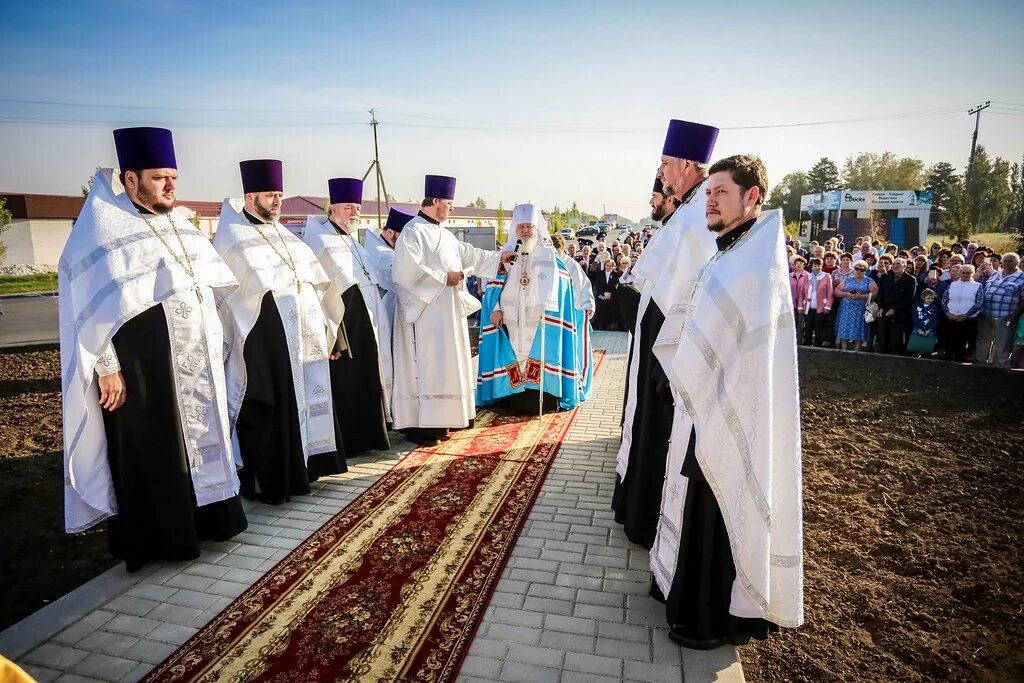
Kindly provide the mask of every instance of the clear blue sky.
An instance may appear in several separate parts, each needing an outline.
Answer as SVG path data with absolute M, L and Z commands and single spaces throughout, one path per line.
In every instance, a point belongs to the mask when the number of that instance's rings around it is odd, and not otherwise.
M 748 151 L 762 156 L 774 181 L 827 155 L 839 162 L 860 151 L 884 151 L 965 165 L 974 121 L 965 113 L 970 104 L 988 99 L 999 103 L 983 115 L 980 141 L 994 154 L 1019 161 L 1024 152 L 1023 2 L 701 3 L 643 2 L 474 3 L 358 2 L 257 3 L 123 0 L 104 3 L 12 2 L 3 17 L 5 39 L 0 74 L 0 191 L 75 193 L 96 166 L 115 164 L 110 129 L 123 124 L 165 125 L 175 131 L 183 198 L 215 200 L 240 192 L 236 161 L 257 156 L 284 159 L 288 194 L 323 194 L 330 175 L 362 175 L 373 156 L 366 109 L 379 110 L 381 152 L 389 191 L 399 199 L 419 198 L 423 173 L 449 173 L 459 177 L 459 204 L 481 195 L 492 205 L 525 201 L 621 212 L 636 219 L 643 215 L 668 118 L 687 118 L 727 128 L 858 118 L 927 111 L 937 115 L 805 127 L 723 130 L 716 156 Z M 29 104 L 9 100 L 45 101 L 89 106 Z

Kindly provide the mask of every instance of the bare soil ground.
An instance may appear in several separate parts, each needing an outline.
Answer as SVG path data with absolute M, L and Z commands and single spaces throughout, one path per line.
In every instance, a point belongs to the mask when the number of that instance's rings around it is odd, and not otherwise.
M 63 504 L 63 471 L 59 366 L 58 351 L 51 349 L 22 352 L 0 350 L 0 531 L 0 629 L 6 628 L 109 568 L 116 562 L 107 554 L 105 532 L 103 524 L 83 534 L 71 535 L 64 533 Z
M 855 354 L 802 351 L 800 358 L 804 453 L 805 627 L 739 649 L 748 681 L 1024 681 L 1024 506 L 1024 374 L 933 362 Z
M 1024 505 L 1024 375 L 934 362 L 802 350 L 806 588 L 806 626 L 740 649 L 746 678 L 751 681 L 1024 681 Z M 64 533 L 58 354 L 53 349 L 0 353 L 0 624 L 1 630 L 116 564 L 107 554 L 103 527 L 73 537 Z

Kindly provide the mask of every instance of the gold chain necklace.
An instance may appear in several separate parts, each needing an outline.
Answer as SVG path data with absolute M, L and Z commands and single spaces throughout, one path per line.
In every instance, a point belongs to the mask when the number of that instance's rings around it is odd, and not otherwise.
M 368 281 L 372 284 L 372 280 L 368 271 L 362 258 L 358 253 L 357 247 L 358 243 L 353 235 L 344 231 L 330 219 L 328 220 L 335 229 L 339 236 L 343 238 L 347 237 L 352 238 L 355 244 L 350 246 L 350 251 L 358 262 L 359 265 Z
M 256 229 L 258 233 L 284 263 L 285 265 L 289 267 L 293 274 L 293 278 L 296 285 L 297 291 L 301 293 L 301 282 L 297 273 L 297 268 L 291 254 L 286 245 L 278 227 L 275 221 L 274 226 L 278 237 L 280 238 L 285 251 L 288 256 L 287 258 L 281 253 L 275 245 L 263 232 L 257 223 L 252 224 Z
M 194 269 L 181 235 L 168 214 L 167 218 L 170 226 L 177 239 L 182 251 L 182 256 L 180 257 L 173 251 L 168 243 L 152 223 L 145 217 L 141 216 L 146 224 L 167 250 L 179 265 L 191 279 L 199 302 L 203 303 L 203 298 L 201 293 L 201 289 L 195 277 Z
M 364 262 L 362 257 L 358 254 L 357 242 L 351 246 L 350 250 L 355 257 L 367 280 L 372 285 L 372 279 Z M 352 238 L 355 242 L 355 238 L 350 235 L 345 236 Z

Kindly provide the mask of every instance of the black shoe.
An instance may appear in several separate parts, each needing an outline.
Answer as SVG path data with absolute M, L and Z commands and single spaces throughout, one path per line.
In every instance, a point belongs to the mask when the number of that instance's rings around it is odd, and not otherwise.
M 419 446 L 437 446 L 441 439 L 441 435 L 447 430 L 442 429 L 426 428 L 411 428 L 403 430 L 408 440 Z
M 730 639 L 726 638 L 719 638 L 699 639 L 686 636 L 678 632 L 674 629 L 670 629 L 668 634 L 671 641 L 685 648 L 696 650 L 711 650 L 730 643 Z

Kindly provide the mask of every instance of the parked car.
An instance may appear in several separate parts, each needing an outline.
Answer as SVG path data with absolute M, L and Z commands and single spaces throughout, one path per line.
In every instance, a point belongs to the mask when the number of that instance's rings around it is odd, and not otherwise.
M 575 235 L 573 229 L 569 228 L 563 228 L 560 232 L 561 236 L 567 240 L 574 239 Z
M 575 239 L 580 247 L 585 246 L 593 246 L 599 231 L 596 226 L 586 226 L 576 231 Z

